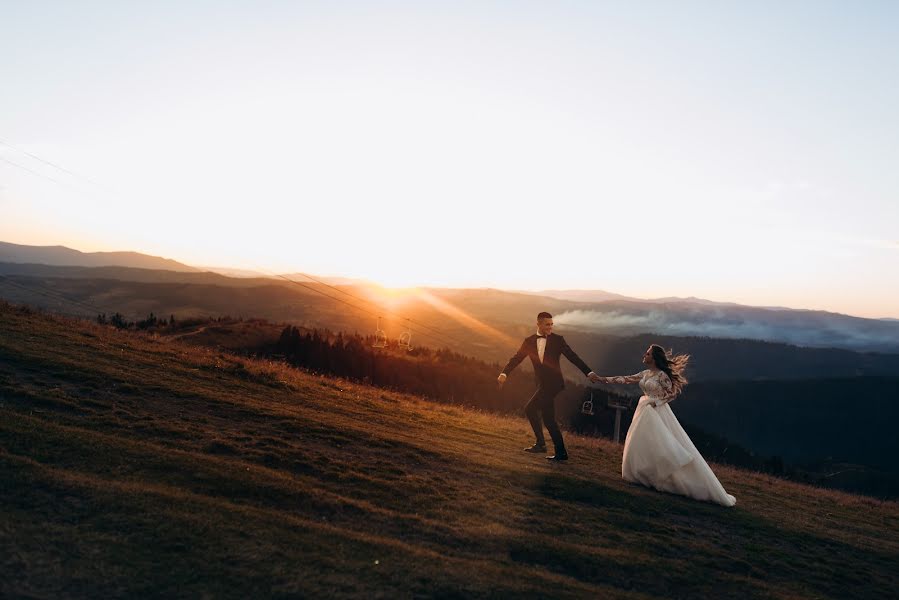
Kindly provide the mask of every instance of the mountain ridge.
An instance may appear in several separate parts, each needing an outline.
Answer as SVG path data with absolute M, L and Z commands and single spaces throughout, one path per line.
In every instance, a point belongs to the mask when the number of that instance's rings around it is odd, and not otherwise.
M 191 272 L 199 272 L 201 270 L 171 259 L 154 256 L 132 251 L 92 252 L 86 253 L 62 245 L 44 246 L 35 246 L 16 244 L 0 241 L 0 262 L 43 264 L 59 266 L 98 267 L 109 266 L 116 266 Z
M 538 294 L 554 292 L 514 292 L 489 288 L 414 288 L 403 292 L 419 309 L 426 309 L 421 301 L 424 293 L 451 302 L 456 312 L 499 330 L 519 330 L 518 323 L 532 323 L 537 311 L 551 310 L 560 328 L 596 333 L 624 336 L 652 333 L 668 336 L 763 340 L 816 348 L 842 348 L 857 351 L 899 353 L 899 320 L 865 318 L 818 310 L 750 306 L 691 298 L 633 299 L 603 291 L 567 290 L 576 296 L 596 299 L 602 297 L 602 301 L 568 300 Z M 371 314 L 397 311 L 383 308 L 396 304 L 397 292 L 357 281 L 330 277 L 319 278 L 323 283 L 313 283 L 306 278 L 283 276 L 254 278 L 205 273 L 190 267 L 177 271 L 181 276 L 166 275 L 168 262 L 154 274 L 145 269 L 127 270 L 132 267 L 80 267 L 27 265 L 20 262 L 4 262 L 0 250 L 0 273 L 62 278 L 108 277 L 125 281 L 214 284 L 232 287 L 268 286 L 273 284 L 293 286 L 297 290 L 314 288 L 332 297 L 331 303 L 340 304 L 333 296 L 354 296 L 355 310 Z M 157 268 L 168 259 L 148 258 Z M 277 318 L 290 318 L 287 311 L 282 311 Z M 203 310 L 202 301 L 195 309 Z M 103 289 L 97 289 L 98 294 L 105 295 Z M 23 301 L 18 294 L 13 300 Z M 143 307 L 149 302 L 137 302 Z M 136 319 L 146 315 L 131 315 Z

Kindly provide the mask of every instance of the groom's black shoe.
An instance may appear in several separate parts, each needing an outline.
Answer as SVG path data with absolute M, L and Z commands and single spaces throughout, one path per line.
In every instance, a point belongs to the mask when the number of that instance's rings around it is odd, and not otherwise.
M 557 451 L 556 455 L 544 457 L 548 460 L 553 461 L 565 461 L 569 458 L 567 453 L 558 453 Z
M 544 453 L 545 455 L 547 449 L 545 445 L 535 444 L 532 446 L 524 449 L 525 452 L 534 453 Z

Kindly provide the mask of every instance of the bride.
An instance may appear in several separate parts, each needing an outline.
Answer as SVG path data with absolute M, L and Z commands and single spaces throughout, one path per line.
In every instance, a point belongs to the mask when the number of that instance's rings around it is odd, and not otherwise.
M 727 506 L 735 506 L 736 498 L 727 493 L 677 420 L 668 403 L 678 395 L 686 383 L 683 371 L 689 359 L 687 355 L 674 356 L 658 345 L 652 344 L 643 356 L 643 363 L 650 368 L 637 374 L 628 376 L 600 377 L 595 380 L 602 383 L 621 384 L 639 383 L 644 395 L 640 398 L 625 441 L 622 466 L 622 476 L 625 480 L 642 484 L 656 489 Z

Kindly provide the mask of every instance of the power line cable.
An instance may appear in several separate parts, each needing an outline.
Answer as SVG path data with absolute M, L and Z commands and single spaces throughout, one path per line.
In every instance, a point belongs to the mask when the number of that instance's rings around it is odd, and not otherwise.
M 63 300 L 67 302 L 81 307 L 90 309 L 92 312 L 97 311 L 97 314 L 111 312 L 111 310 L 93 305 L 81 300 L 74 299 L 63 294 L 52 288 L 35 283 L 30 286 L 14 280 L 9 275 L 0 275 L 0 279 L 13 286 L 31 293 L 35 293 L 56 300 Z M 43 290 L 33 288 L 42 288 Z
M 54 168 L 71 176 L 82 180 L 102 188 L 103 186 L 89 178 L 65 168 L 55 163 L 42 158 L 34 154 L 16 147 L 0 139 L 0 144 L 27 156 L 42 163 Z
M 13 166 L 28 172 L 36 176 L 66 187 L 71 187 L 70 185 L 43 174 L 5 158 L 0 157 L 0 161 L 2 161 Z

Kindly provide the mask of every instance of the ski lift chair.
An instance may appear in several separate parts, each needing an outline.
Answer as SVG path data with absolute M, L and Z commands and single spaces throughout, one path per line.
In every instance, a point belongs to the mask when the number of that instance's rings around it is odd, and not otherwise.
M 411 332 L 407 330 L 400 335 L 398 343 L 400 349 L 404 349 L 407 351 L 412 351 L 411 340 Z
M 386 334 L 381 328 L 381 320 L 379 316 L 376 332 L 374 333 L 375 338 L 375 342 L 371 345 L 375 348 L 386 348 L 388 344 L 388 339 Z
M 589 398 L 584 401 L 581 408 L 581 413 L 585 415 L 592 416 L 595 414 L 594 407 L 594 403 L 593 399 L 595 394 L 591 388 L 589 395 Z

